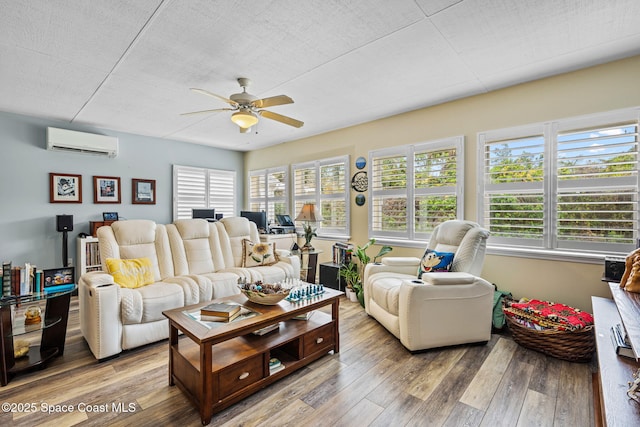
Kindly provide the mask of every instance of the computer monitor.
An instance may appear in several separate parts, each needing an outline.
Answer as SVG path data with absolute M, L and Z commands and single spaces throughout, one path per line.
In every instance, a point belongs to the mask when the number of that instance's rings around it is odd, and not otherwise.
M 215 209 L 192 209 L 192 218 L 196 218 L 205 219 L 209 221 L 214 221 L 215 219 Z
M 251 221 L 255 223 L 260 233 L 269 233 L 267 221 L 266 212 L 262 211 L 259 212 L 255 211 L 241 211 L 240 214 L 241 217 L 244 217 Z
M 276 219 L 278 223 L 280 226 L 284 226 L 293 227 L 294 225 L 293 221 L 289 215 L 276 215 Z

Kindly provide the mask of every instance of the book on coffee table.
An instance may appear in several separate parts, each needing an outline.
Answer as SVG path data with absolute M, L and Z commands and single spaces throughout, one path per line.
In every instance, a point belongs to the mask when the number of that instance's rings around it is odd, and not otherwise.
M 238 311 L 230 316 L 216 316 L 201 314 L 200 316 L 200 320 L 203 321 L 226 322 L 230 322 L 234 320 L 241 315 L 241 310 L 238 310 Z
M 237 304 L 230 304 L 222 302 L 213 303 L 201 308 L 201 316 L 209 316 L 229 319 L 233 316 L 239 314 L 241 306 Z

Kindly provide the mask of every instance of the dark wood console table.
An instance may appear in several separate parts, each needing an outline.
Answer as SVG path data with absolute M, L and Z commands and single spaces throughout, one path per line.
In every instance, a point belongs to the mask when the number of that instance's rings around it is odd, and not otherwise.
M 71 295 L 76 289 L 76 285 L 71 285 L 59 291 L 34 294 L 28 296 L 3 298 L 0 302 L 0 385 L 5 386 L 14 375 L 24 372 L 36 367 L 42 367 L 47 361 L 64 353 L 65 342 L 70 300 Z M 39 324 L 31 325 L 25 325 L 24 318 L 12 319 L 12 312 L 18 304 L 26 307 L 46 301 L 46 308 L 41 316 L 42 320 Z M 14 348 L 14 337 L 41 330 L 42 332 L 40 346 L 30 346 L 28 355 L 15 359 Z
M 628 382 L 633 380 L 633 374 L 640 366 L 640 362 L 628 357 L 618 356 L 615 351 L 611 337 L 611 327 L 619 323 L 624 325 L 637 355 L 640 351 L 640 294 L 632 294 L 620 289 L 618 283 L 609 283 L 614 300 L 592 296 L 598 361 L 598 371 L 594 376 L 594 390 L 595 426 L 621 426 L 640 425 L 640 403 L 634 401 L 627 396 Z

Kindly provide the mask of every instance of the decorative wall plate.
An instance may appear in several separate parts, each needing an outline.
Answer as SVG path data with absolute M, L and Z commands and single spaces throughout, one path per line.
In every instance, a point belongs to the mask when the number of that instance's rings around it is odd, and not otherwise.
M 362 194 L 358 194 L 355 199 L 356 205 L 358 206 L 362 206 L 365 204 L 365 200 L 366 200 L 364 195 Z
M 352 188 L 358 192 L 362 192 L 367 191 L 368 187 L 368 181 L 367 172 L 365 171 L 360 171 L 355 174 L 354 175 L 352 179 Z
M 355 164 L 358 169 L 363 169 L 366 165 L 366 159 L 363 157 L 361 156 L 356 159 Z

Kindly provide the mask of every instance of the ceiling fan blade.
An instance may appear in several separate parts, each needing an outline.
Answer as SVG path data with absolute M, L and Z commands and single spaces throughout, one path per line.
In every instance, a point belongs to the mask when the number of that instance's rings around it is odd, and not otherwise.
M 190 88 L 192 91 L 206 95 L 212 97 L 217 98 L 232 105 L 239 105 L 234 101 L 226 97 L 215 94 L 206 90 L 195 88 Z
M 210 113 L 224 111 L 232 111 L 235 109 L 229 108 L 221 108 L 219 109 L 213 109 L 197 111 L 192 112 L 182 113 L 179 115 L 193 115 L 206 113 Z
M 274 113 L 273 111 L 261 110 L 257 112 L 262 116 L 267 118 L 284 124 L 295 127 L 300 128 L 305 123 L 298 120 L 290 118 L 292 117 L 283 116 L 282 114 Z
M 275 106 L 294 103 L 293 99 L 285 95 L 276 96 L 255 100 L 252 104 L 257 108 L 262 108 Z
M 283 115 L 269 111 L 265 110 L 259 110 L 258 113 L 262 116 L 272 120 L 278 121 L 285 124 L 299 128 L 305 124 L 303 122 Z

